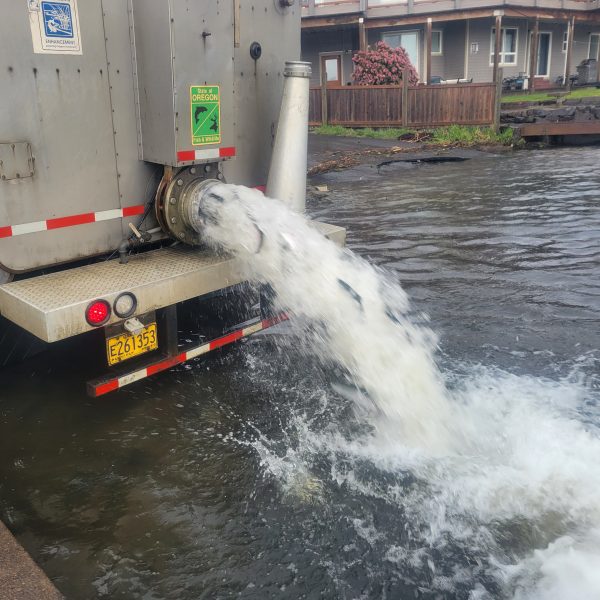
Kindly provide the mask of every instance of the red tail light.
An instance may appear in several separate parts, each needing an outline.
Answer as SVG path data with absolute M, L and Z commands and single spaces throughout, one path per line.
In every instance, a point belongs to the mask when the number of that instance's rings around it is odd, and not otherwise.
M 89 304 L 85 312 L 87 323 L 93 326 L 100 326 L 104 324 L 109 320 L 111 313 L 111 309 L 109 303 L 104 300 L 96 300 Z

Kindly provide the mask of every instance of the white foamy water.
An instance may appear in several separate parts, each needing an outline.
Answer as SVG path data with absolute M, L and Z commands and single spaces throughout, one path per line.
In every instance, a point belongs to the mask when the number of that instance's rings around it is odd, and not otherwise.
M 204 233 L 213 244 L 237 255 L 243 262 L 246 276 L 252 280 L 269 284 L 275 292 L 277 306 L 295 316 L 303 318 L 313 329 L 312 341 L 327 351 L 328 357 L 345 367 L 384 418 L 377 420 L 381 429 L 393 423 L 392 430 L 409 444 L 443 450 L 451 443 L 445 424 L 449 417 L 449 408 L 439 374 L 432 359 L 434 340 L 430 331 L 416 326 L 405 317 L 410 305 L 402 287 L 389 283 L 384 276 L 367 262 L 323 237 L 303 216 L 290 211 L 280 202 L 266 198 L 257 190 L 221 184 L 211 188 L 212 195 L 201 205 L 206 221 Z
M 598 430 L 582 420 L 581 409 L 594 410 L 597 393 L 575 378 L 558 381 L 516 376 L 494 369 L 472 366 L 464 377 L 440 373 L 434 362 L 435 337 L 424 327 L 413 322 L 406 293 L 386 275 L 363 260 L 325 240 L 302 216 L 290 212 L 280 203 L 243 187 L 218 185 L 202 207 L 208 239 L 216 246 L 239 256 L 249 279 L 272 286 L 278 307 L 289 312 L 310 339 L 309 348 L 348 370 L 357 390 L 347 397 L 356 403 L 357 416 L 373 426 L 373 434 L 350 436 L 333 423 L 319 426 L 302 412 L 294 415 L 290 424 L 297 442 L 283 452 L 262 435 L 253 443 L 265 469 L 301 501 L 315 499 L 326 484 L 334 484 L 367 499 L 376 500 L 402 513 L 412 543 L 403 545 L 372 520 L 354 520 L 356 535 L 383 549 L 384 560 L 402 572 L 419 567 L 429 572 L 429 587 L 444 594 L 466 584 L 473 600 L 500 597 L 521 599 L 600 599 L 600 445 Z M 443 573 L 433 557 L 450 546 L 478 557 L 472 564 Z M 331 481 L 320 481 L 310 471 L 315 457 L 325 457 L 330 464 Z M 399 476 L 386 483 L 365 477 L 359 466 L 366 463 L 379 472 Z M 599 414 L 588 415 L 587 422 L 598 422 Z M 491 591 L 480 579 L 495 581 Z M 410 483 L 403 482 L 402 474 L 410 474 Z

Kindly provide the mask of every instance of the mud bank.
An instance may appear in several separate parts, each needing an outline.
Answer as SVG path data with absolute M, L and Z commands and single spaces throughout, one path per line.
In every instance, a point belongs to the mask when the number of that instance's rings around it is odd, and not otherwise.
M 457 162 L 491 154 L 505 154 L 514 150 L 510 147 L 499 145 L 471 147 L 442 146 L 425 142 L 410 142 L 395 140 L 348 137 L 310 134 L 308 152 L 308 171 L 309 181 L 314 187 L 328 182 L 373 179 L 378 178 L 392 170 L 414 168 L 414 164 L 425 163 Z

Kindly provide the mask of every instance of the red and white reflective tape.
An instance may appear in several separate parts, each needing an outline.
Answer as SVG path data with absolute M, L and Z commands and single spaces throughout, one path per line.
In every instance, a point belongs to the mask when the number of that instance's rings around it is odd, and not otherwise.
M 247 327 L 235 331 L 199 346 L 190 349 L 175 356 L 164 359 L 143 368 L 110 380 L 104 380 L 100 383 L 90 382 L 88 386 L 88 394 L 94 397 L 98 397 L 155 374 L 229 344 L 262 330 L 266 329 L 288 319 L 287 314 L 281 314 L 273 318 L 265 319 Z
M 201 149 L 180 151 L 177 152 L 177 158 L 178 162 L 186 162 L 198 160 L 216 159 L 223 158 L 230 158 L 236 155 L 236 147 L 226 147 L 224 148 Z
M 128 207 L 61 217 L 35 222 L 6 226 L 0 226 L 0 238 L 4 238 L 50 230 L 121 218 L 143 214 L 145 207 L 144 205 L 137 205 Z

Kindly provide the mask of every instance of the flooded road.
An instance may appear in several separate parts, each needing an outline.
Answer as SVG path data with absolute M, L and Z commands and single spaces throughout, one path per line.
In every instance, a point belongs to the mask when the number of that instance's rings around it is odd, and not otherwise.
M 0 516 L 68 598 L 524 598 L 589 597 L 600 573 L 597 503 L 600 480 L 599 344 L 600 336 L 600 150 L 575 148 L 476 158 L 462 163 L 390 165 L 381 169 L 381 178 L 362 182 L 336 177 L 330 194 L 309 207 L 314 217 L 347 227 L 349 247 L 396 277 L 410 296 L 415 314 L 426 313 L 439 340 L 438 362 L 455 405 L 465 407 L 477 433 L 466 457 L 427 462 L 406 447 L 371 444 L 365 421 L 353 411 L 340 369 L 306 351 L 294 336 L 293 324 L 254 338 L 221 355 L 196 361 L 96 401 L 85 398 L 79 361 L 68 348 L 0 374 Z

